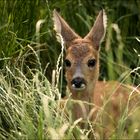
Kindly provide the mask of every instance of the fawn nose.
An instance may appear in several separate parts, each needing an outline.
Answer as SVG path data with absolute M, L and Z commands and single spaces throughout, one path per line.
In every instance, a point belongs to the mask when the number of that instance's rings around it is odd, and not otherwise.
M 72 88 L 76 90 L 81 90 L 85 89 L 86 83 L 85 85 L 85 80 L 83 78 L 78 77 L 74 78 L 71 82 Z

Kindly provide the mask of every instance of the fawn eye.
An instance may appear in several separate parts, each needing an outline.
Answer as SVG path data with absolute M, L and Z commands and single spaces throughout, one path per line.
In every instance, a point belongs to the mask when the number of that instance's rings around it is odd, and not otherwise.
M 94 67 L 96 63 L 96 60 L 95 59 L 91 59 L 89 60 L 88 61 L 88 67 Z
M 68 59 L 65 59 L 64 63 L 65 61 L 65 66 L 67 67 L 71 67 L 71 63 Z

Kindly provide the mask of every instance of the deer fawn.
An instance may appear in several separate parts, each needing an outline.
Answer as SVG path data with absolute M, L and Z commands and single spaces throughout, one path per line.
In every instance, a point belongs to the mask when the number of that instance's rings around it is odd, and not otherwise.
M 73 100 L 78 100 L 82 101 L 83 105 L 81 105 L 78 103 L 73 103 L 72 110 L 74 120 L 81 118 L 85 121 L 90 120 L 94 121 L 94 120 L 98 119 L 98 110 L 100 110 L 103 105 L 106 107 L 104 103 L 104 99 L 109 100 L 107 99 L 111 98 L 109 103 L 107 104 L 111 104 L 111 108 L 106 108 L 105 114 L 111 114 L 113 119 L 114 117 L 115 119 L 121 114 L 121 110 L 122 106 L 120 107 L 121 102 L 125 109 L 128 100 L 129 98 L 129 94 L 127 93 L 130 93 L 134 91 L 136 94 L 136 89 L 135 92 L 133 87 L 128 88 L 128 87 L 118 82 L 100 82 L 98 81 L 99 69 L 99 49 L 100 44 L 104 37 L 106 30 L 106 15 L 104 10 L 100 11 L 97 17 L 94 25 L 88 34 L 83 38 L 81 37 L 73 31 L 62 17 L 54 10 L 53 14 L 54 24 L 55 29 L 58 35 L 62 37 L 66 48 L 66 55 L 65 60 L 66 72 L 65 74 L 68 86 L 69 89 L 72 94 L 71 97 Z M 82 124 L 81 127 L 85 127 Z M 137 93 L 139 92 L 137 89 Z M 112 93 L 113 91 L 113 94 L 109 94 Z M 106 127 L 106 123 L 105 126 L 103 127 Z

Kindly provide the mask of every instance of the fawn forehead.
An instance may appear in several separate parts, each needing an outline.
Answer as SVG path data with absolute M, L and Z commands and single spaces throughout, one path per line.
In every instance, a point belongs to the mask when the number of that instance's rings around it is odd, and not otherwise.
M 90 44 L 92 43 L 84 42 L 78 42 L 77 44 L 77 42 L 73 44 L 68 48 L 67 53 L 66 55 L 71 57 L 75 59 L 75 60 L 79 59 L 77 60 L 81 60 L 85 58 L 86 57 L 96 57 L 97 52 L 96 51 L 92 45 Z

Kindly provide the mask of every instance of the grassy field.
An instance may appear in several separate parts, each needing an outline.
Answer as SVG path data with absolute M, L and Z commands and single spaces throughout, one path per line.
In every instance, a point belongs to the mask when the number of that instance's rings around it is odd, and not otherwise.
M 61 45 L 56 40 L 55 33 L 53 29 L 52 12 L 54 8 L 60 10 L 61 14 L 76 32 L 83 36 L 89 31 L 93 24 L 96 16 L 101 8 L 105 8 L 108 18 L 108 22 L 107 33 L 104 41 L 101 46 L 100 52 L 100 80 L 115 80 L 132 85 L 140 86 L 140 4 L 139 0 L 120 0 L 116 1 L 104 0 L 100 1 L 84 0 L 33 0 L 29 0 L 25 1 L 21 0 L 1 0 L 0 3 L 0 66 L 0 139 L 71 139 L 86 139 L 89 130 L 83 130 L 78 127 L 79 120 L 73 122 L 70 116 L 64 112 L 65 108 L 60 108 L 60 102 L 59 100 L 66 91 L 66 83 L 63 74 L 63 70 L 61 50 Z M 140 139 L 140 133 L 139 114 L 138 107 L 132 120 L 132 123 L 128 129 L 127 135 L 122 125 L 126 123 L 124 116 L 121 117 L 117 128 L 110 138 L 121 139 L 123 138 Z M 127 117 L 130 114 L 126 114 Z

